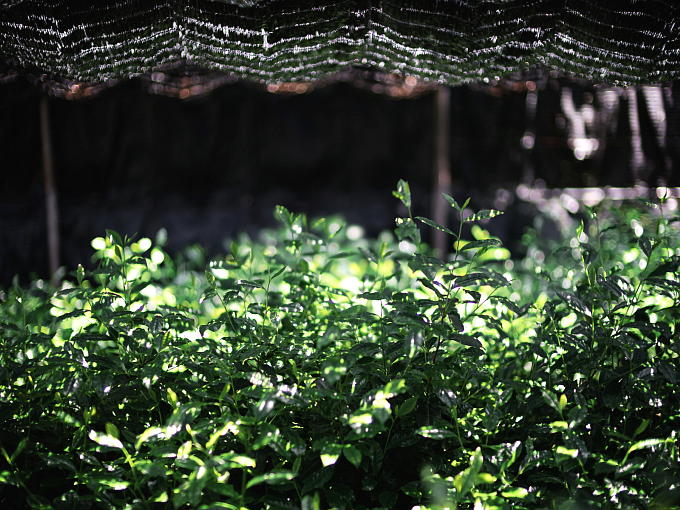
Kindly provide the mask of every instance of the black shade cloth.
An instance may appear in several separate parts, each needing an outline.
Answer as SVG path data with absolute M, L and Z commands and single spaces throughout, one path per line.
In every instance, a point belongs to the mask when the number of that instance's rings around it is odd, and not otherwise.
M 680 71 L 680 4 L 673 0 L 521 0 L 499 1 L 435 0 L 193 0 L 0 0 L 0 63 L 6 69 L 45 74 L 58 79 L 95 82 L 147 74 L 164 66 L 185 65 L 267 83 L 319 79 L 355 65 L 449 84 L 491 80 L 525 69 L 544 67 L 600 82 L 615 84 L 664 82 L 678 78 Z

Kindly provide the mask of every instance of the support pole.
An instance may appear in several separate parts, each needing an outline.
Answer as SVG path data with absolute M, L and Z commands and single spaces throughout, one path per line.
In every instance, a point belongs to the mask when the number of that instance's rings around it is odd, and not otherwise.
M 51 280 L 54 285 L 59 284 L 57 273 L 60 264 L 59 255 L 60 248 L 58 206 L 54 172 L 54 167 L 52 146 L 50 133 L 48 99 L 47 95 L 43 94 L 41 98 L 40 109 L 40 120 L 44 187 L 46 215 L 48 261 Z
M 431 206 L 431 214 L 434 221 L 442 225 L 447 226 L 450 209 L 448 203 L 442 198 L 441 193 L 450 194 L 452 183 L 450 169 L 450 91 L 448 86 L 439 86 L 434 94 L 435 134 L 435 146 L 434 185 Z M 437 257 L 443 257 L 447 252 L 447 234 L 439 230 L 433 230 L 433 246 Z
M 631 164 L 632 172 L 635 185 L 641 184 L 644 181 L 643 176 L 643 171 L 645 164 L 645 156 L 642 145 L 641 130 L 638 106 L 637 87 L 629 87 L 625 90 L 628 101 L 628 110 L 631 138 L 631 153 L 632 151 Z

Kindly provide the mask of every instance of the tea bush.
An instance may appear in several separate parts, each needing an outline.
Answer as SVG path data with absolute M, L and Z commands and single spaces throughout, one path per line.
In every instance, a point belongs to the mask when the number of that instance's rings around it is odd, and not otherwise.
M 254 242 L 245 237 L 233 243 L 229 255 L 207 263 L 197 248 L 176 262 L 148 239 L 133 240 L 111 231 L 93 241 L 97 270 L 78 268 L 58 290 L 38 280 L 27 286 L 14 285 L 0 294 L 0 500 L 8 508 L 105 509 L 312 509 L 679 508 L 680 461 L 677 440 L 680 423 L 679 357 L 680 237 L 662 204 L 641 209 L 589 211 L 574 236 L 561 247 L 547 247 L 532 237 L 527 259 L 516 260 L 478 225 L 500 213 L 490 210 L 473 213 L 446 195 L 458 220 L 453 230 L 412 214 L 409 186 L 401 180 L 395 193 L 407 215 L 397 219 L 395 232 L 370 241 L 335 217 L 312 222 L 279 206 L 274 213 L 281 226 Z M 441 229 L 451 237 L 453 256 L 438 260 L 420 240 L 420 228 Z

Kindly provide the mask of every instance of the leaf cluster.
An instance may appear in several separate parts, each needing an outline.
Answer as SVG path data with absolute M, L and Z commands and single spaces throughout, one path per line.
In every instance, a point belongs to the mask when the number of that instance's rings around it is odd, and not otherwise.
M 408 214 L 396 221 L 395 232 L 370 241 L 337 217 L 313 221 L 279 206 L 274 213 L 281 226 L 254 241 L 246 237 L 233 242 L 228 255 L 207 262 L 198 248 L 173 261 L 158 242 L 131 239 L 111 231 L 94 240 L 96 270 L 78 267 L 58 290 L 40 281 L 0 293 L 0 499 L 12 508 L 102 509 L 107 508 L 291 509 L 512 508 L 672 508 L 680 506 L 677 436 L 680 425 L 679 358 L 680 240 L 672 220 L 655 210 L 635 209 L 616 214 L 590 212 L 568 243 L 522 261 L 508 259 L 500 243 L 481 228 L 499 211 L 472 211 L 445 195 L 458 219 L 458 230 L 412 215 L 409 185 L 401 180 L 395 192 Z M 420 225 L 445 231 L 451 238 L 452 256 L 439 260 L 421 240 Z M 463 239 L 462 225 L 473 225 L 474 239 Z

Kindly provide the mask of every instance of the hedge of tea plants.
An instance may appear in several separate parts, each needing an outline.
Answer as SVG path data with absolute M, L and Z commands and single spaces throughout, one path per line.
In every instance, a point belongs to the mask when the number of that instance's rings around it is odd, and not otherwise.
M 483 228 L 499 211 L 474 211 L 446 196 L 456 220 L 452 229 L 412 215 L 409 185 L 401 180 L 395 193 L 405 214 L 396 220 L 395 230 L 371 241 L 336 217 L 311 221 L 280 206 L 274 211 L 281 228 L 232 242 L 230 254 L 208 262 L 197 247 L 174 259 L 148 238 L 131 239 L 111 231 L 93 241 L 95 270 L 76 269 L 57 289 L 40 280 L 0 291 L 0 502 L 8 509 L 339 509 L 631 509 L 680 507 L 680 390 L 678 386 L 680 345 L 680 236 L 669 203 L 585 210 L 576 230 L 559 246 L 550 246 L 531 236 L 526 259 L 515 259 Z M 421 230 L 442 229 L 449 237 L 453 253 L 442 261 L 421 242 Z

